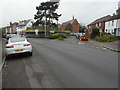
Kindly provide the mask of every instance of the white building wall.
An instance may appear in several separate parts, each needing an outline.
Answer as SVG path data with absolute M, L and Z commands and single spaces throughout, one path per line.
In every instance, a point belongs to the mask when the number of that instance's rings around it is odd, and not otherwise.
M 120 36 L 120 19 L 118 19 L 117 21 L 117 25 L 116 28 L 117 26 L 116 36 Z
M 18 27 L 17 28 L 17 34 L 21 34 L 23 30 L 26 30 L 26 26 L 20 26 Z
M 114 30 L 114 26 L 112 26 L 112 21 L 109 21 L 105 23 L 105 32 L 107 33 L 111 33 L 111 35 Z
M 120 28 L 120 19 L 118 19 L 117 22 L 117 27 Z
M 32 22 L 31 21 L 25 26 L 27 27 L 31 27 L 32 26 Z
M 120 19 L 116 19 L 118 20 L 114 20 L 105 22 L 105 32 L 108 33 L 114 34 L 114 30 L 116 29 L 116 35 L 118 36 L 119 35 L 120 37 Z M 113 25 L 112 26 L 112 21 L 114 21 Z
M 29 22 L 28 22 L 26 26 L 21 26 L 17 27 L 17 33 L 20 34 L 22 33 L 22 31 L 27 29 L 27 27 L 31 27 L 32 25 L 32 20 Z

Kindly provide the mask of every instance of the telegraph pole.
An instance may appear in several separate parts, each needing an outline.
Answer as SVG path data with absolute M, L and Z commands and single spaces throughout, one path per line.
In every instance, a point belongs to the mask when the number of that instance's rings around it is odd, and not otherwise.
M 47 23 L 46 12 L 45 10 L 45 37 L 46 39 L 46 35 Z

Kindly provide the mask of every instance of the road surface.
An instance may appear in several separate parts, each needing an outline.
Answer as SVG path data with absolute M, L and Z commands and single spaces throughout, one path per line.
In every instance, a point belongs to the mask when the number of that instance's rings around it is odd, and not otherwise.
M 7 58 L 6 63 L 3 69 L 3 88 L 117 88 L 118 86 L 118 54 L 117 52 L 109 51 L 105 49 L 98 47 L 92 45 L 87 42 L 76 42 L 78 41 L 74 39 L 76 38 L 69 38 L 69 39 L 65 41 L 51 40 L 39 39 L 31 38 L 29 40 L 33 46 L 33 56 L 31 57 L 24 54 L 25 55 L 10 56 L 12 57 Z

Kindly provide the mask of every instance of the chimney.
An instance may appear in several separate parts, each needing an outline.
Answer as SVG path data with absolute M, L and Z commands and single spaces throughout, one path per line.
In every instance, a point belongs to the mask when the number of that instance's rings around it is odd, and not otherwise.
M 73 21 L 74 19 L 74 14 L 73 16 Z

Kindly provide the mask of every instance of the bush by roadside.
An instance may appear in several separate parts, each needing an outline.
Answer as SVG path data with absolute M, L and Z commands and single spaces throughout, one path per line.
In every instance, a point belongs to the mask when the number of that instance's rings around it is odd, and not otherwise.
M 64 40 L 62 39 L 67 37 L 66 34 L 62 33 L 56 33 L 54 34 L 49 34 L 49 38 L 51 39 L 55 39 Z
M 101 32 L 101 36 L 100 37 L 100 33 L 98 28 L 92 28 L 92 32 L 90 34 L 90 38 L 97 41 L 102 42 L 108 42 L 117 41 L 118 39 L 118 37 L 114 36 L 116 35 L 113 35 L 109 34 L 111 33 Z
M 59 40 L 63 40 L 63 37 L 59 37 Z
M 90 34 L 90 38 L 93 39 L 97 36 L 99 36 L 100 35 L 99 30 L 98 28 L 92 28 L 92 32 Z
M 102 37 L 98 37 L 96 40 L 100 42 L 110 42 L 118 40 L 117 39 L 115 35 L 109 35 Z

